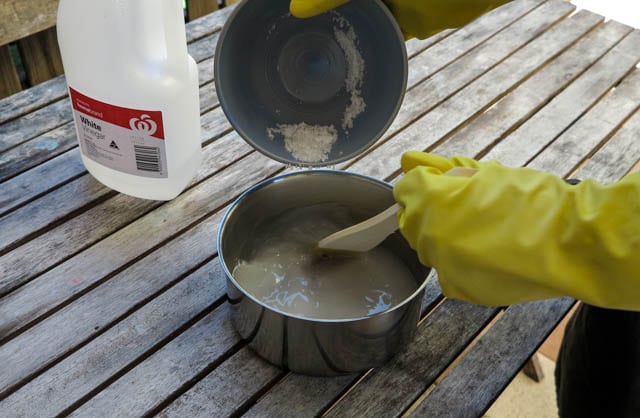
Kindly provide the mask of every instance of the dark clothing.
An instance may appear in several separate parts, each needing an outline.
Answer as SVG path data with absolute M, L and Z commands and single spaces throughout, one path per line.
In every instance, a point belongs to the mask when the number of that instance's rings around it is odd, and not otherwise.
M 556 367 L 556 386 L 560 418 L 587 417 L 640 417 L 640 313 L 607 309 L 581 304 L 567 325 Z

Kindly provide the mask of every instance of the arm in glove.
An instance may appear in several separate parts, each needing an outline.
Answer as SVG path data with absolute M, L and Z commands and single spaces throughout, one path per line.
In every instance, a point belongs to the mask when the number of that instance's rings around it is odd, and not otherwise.
M 394 196 L 402 208 L 399 214 L 400 231 L 418 253 L 421 262 L 436 269 L 444 295 L 481 304 L 498 306 L 551 297 L 570 296 L 597 306 L 640 311 L 640 172 L 630 175 L 615 184 L 604 186 L 588 180 L 574 186 L 553 175 L 525 168 L 507 168 L 495 162 L 481 163 L 461 157 L 449 159 L 419 152 L 410 152 L 403 154 L 402 165 L 405 176 L 394 186 Z M 456 165 L 479 168 L 471 178 L 441 175 Z
M 394 16 L 398 24 L 407 37 L 413 36 L 422 39 L 448 28 L 456 28 L 466 24 L 485 13 L 511 0 L 385 0 L 386 4 Z M 295 16 L 303 18 L 318 15 L 348 2 L 350 0 L 292 0 L 290 4 L 290 11 Z

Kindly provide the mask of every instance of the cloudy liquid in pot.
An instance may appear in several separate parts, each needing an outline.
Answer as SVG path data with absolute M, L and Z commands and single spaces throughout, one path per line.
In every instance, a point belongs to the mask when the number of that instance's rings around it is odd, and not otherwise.
M 414 293 L 418 286 L 409 268 L 390 250 L 381 245 L 368 252 L 348 255 L 320 254 L 313 247 L 321 238 L 357 222 L 347 208 L 334 204 L 322 204 L 289 210 L 272 219 L 257 226 L 245 248 L 251 249 L 234 267 L 232 275 L 244 289 L 265 304 L 284 312 L 315 319 L 344 319 L 368 316 L 384 311 L 401 302 Z

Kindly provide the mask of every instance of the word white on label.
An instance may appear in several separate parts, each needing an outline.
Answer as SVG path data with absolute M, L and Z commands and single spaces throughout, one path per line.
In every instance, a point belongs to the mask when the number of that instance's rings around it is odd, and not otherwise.
M 105 103 L 82 94 L 72 88 L 69 88 L 81 152 L 86 157 L 109 168 L 125 173 L 144 177 L 159 178 L 168 178 L 162 112 L 127 108 Z

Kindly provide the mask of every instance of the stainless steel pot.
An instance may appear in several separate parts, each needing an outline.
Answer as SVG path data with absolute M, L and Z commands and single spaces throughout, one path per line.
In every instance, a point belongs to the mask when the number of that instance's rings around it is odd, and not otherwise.
M 400 304 L 373 316 L 340 320 L 321 320 L 298 317 L 267 306 L 244 289 L 232 276 L 231 271 L 246 249 L 245 244 L 249 239 L 256 224 L 285 210 L 321 203 L 338 203 L 352 207 L 364 220 L 393 204 L 392 186 L 387 183 L 368 177 L 342 171 L 324 170 L 294 172 L 265 181 L 244 192 L 229 208 L 222 221 L 218 236 L 219 259 L 227 278 L 227 293 L 232 312 L 232 320 L 238 332 L 259 355 L 275 365 L 300 373 L 325 376 L 356 372 L 383 364 L 412 338 L 419 318 L 428 268 L 420 264 L 416 254 L 398 232 L 382 243 L 401 258 L 415 277 L 417 290 Z

